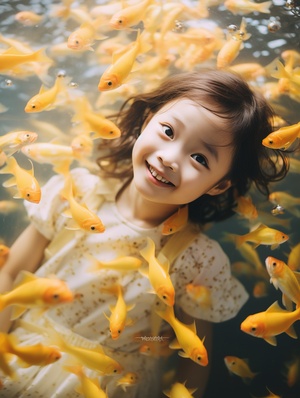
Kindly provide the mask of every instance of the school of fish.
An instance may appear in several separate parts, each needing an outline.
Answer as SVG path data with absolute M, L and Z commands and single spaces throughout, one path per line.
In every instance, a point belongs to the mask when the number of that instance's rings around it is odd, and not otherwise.
M 190 71 L 208 67 L 231 70 L 242 75 L 249 84 L 266 96 L 276 112 L 273 131 L 261 143 L 262 147 L 288 151 L 297 146 L 300 136 L 300 120 L 290 109 L 300 107 L 300 61 L 299 42 L 294 49 L 280 43 L 283 20 L 287 16 L 299 27 L 300 5 L 296 2 L 283 2 L 240 0 L 206 0 L 166 1 L 142 0 L 89 2 L 88 6 L 80 1 L 62 0 L 42 8 L 28 4 L 18 9 L 10 8 L 10 15 L 0 29 L 0 61 L 1 91 L 8 93 L 14 89 L 21 109 L 11 109 L 2 95 L 0 106 L 1 127 L 0 138 L 0 174 L 2 187 L 0 205 L 0 214 L 7 221 L 23 212 L 20 199 L 39 204 L 41 197 L 41 187 L 45 181 L 40 170 L 45 166 L 50 168 L 50 174 L 62 174 L 66 182 L 61 194 L 66 203 L 66 229 L 88 233 L 105 233 L 105 226 L 93 210 L 83 203 L 69 172 L 71 167 L 80 165 L 96 172 L 94 150 L 121 136 L 122 132 L 110 118 L 127 98 L 134 94 L 151 90 L 158 86 L 161 79 L 177 71 Z M 297 322 L 300 318 L 300 238 L 294 228 L 300 217 L 300 193 L 296 182 L 288 192 L 274 183 L 267 201 L 263 203 L 252 190 L 248 196 L 237 197 L 235 210 L 237 229 L 226 233 L 223 240 L 239 258 L 232 266 L 233 273 L 241 280 L 246 281 L 248 291 L 256 300 L 270 298 L 269 308 L 248 315 L 240 325 L 240 332 L 263 340 L 279 350 L 282 334 L 297 340 Z M 140 354 L 156 356 L 168 356 L 175 349 L 182 356 L 206 367 L 209 361 L 205 345 L 205 337 L 195 326 L 182 323 L 174 314 L 176 295 L 169 273 L 170 259 L 163 255 L 157 256 L 154 242 L 149 238 L 140 253 L 144 261 L 134 257 L 120 257 L 104 263 L 85 253 L 91 264 L 88 272 L 95 273 L 103 269 L 119 272 L 140 272 L 149 282 L 160 303 L 156 310 L 160 322 L 167 321 L 177 338 L 168 344 L 147 342 L 140 345 Z M 24 347 L 11 335 L 0 333 L 0 389 L 1 373 L 14 378 L 10 363 L 11 358 L 16 356 L 20 366 L 43 366 L 59 360 L 63 351 L 75 361 L 63 365 L 65 370 L 76 375 L 79 383 L 76 391 L 86 397 L 109 397 L 97 380 L 88 377 L 85 369 L 92 369 L 104 375 L 118 374 L 117 385 L 125 392 L 141 381 L 138 374 L 126 372 L 118 362 L 107 356 L 101 346 L 86 348 L 74 343 L 57 331 L 50 330 L 47 343 Z M 23 271 L 12 291 L 0 293 L 0 311 L 12 305 L 12 319 L 18 319 L 29 307 L 43 313 L 52 306 L 66 305 L 77 298 L 65 282 L 53 276 L 41 278 Z M 128 316 L 135 304 L 125 302 L 121 284 L 116 284 L 102 289 L 103 295 L 115 296 L 115 304 L 105 316 L 112 340 L 117 339 L 125 328 L 133 326 L 135 321 Z M 258 371 L 253 371 L 251 361 L 227 354 L 222 360 L 229 373 L 241 378 L 251 390 L 251 384 L 260 373 L 259 364 L 253 364 Z M 187 282 L 185 290 L 196 305 L 206 309 L 212 304 L 209 286 Z M 300 384 L 300 360 L 291 354 L 289 362 L 281 364 L 288 390 Z M 162 234 L 174 234 L 186 225 L 188 217 L 185 205 L 164 222 Z M 168 397 L 191 397 L 197 389 L 187 381 L 183 383 L 174 380 L 163 392 Z M 278 42 L 277 46 L 270 45 L 268 61 L 264 63 L 263 54 L 251 54 L 255 40 L 261 32 Z M 11 243 L 9 237 L 0 236 L 0 270 L 8 257 Z M 299 151 L 291 155 L 288 178 L 299 178 L 300 168 Z M 265 397 L 278 397 L 270 386 L 265 385 Z M 51 38 L 43 39 L 43 32 L 49 25 L 53 28 Z M 226 18 L 221 22 L 214 16 L 226 14 Z M 13 115 L 12 121 L 6 117 L 11 111 Z M 260 30 L 254 29 L 259 20 Z

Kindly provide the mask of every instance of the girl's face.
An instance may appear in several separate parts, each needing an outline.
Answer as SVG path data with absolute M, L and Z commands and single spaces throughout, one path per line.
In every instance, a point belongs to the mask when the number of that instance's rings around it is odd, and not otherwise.
M 153 115 L 134 145 L 132 157 L 134 174 L 133 181 L 138 192 L 146 199 L 152 202 L 174 205 L 179 205 L 188 203 L 207 193 L 213 195 L 221 193 L 230 186 L 230 181 L 226 181 L 219 185 L 218 184 L 229 171 L 233 155 L 233 148 L 230 144 L 231 138 L 224 120 L 210 112 L 191 100 L 182 98 L 166 104 L 160 111 Z

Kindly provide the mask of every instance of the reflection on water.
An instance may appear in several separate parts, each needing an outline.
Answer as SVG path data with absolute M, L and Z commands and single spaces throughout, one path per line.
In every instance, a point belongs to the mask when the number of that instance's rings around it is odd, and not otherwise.
M 38 93 L 43 82 L 48 89 L 53 86 L 57 74 L 64 74 L 68 93 L 71 99 L 83 93 L 96 110 L 106 115 L 112 113 L 129 94 L 145 90 L 158 83 L 161 77 L 177 69 L 186 70 L 216 65 L 217 55 L 227 36 L 238 33 L 243 16 L 248 36 L 244 41 L 239 54 L 229 66 L 235 67 L 241 64 L 258 63 L 264 71 L 248 77 L 249 82 L 264 92 L 279 115 L 289 124 L 299 123 L 300 101 L 299 73 L 300 63 L 300 6 L 299 1 L 273 1 L 269 13 L 252 12 L 243 15 L 229 11 L 229 4 L 239 2 L 197 1 L 174 2 L 187 5 L 202 12 L 202 18 L 190 12 L 182 12 L 171 22 L 163 43 L 170 57 L 165 67 L 150 67 L 150 63 L 157 55 L 154 51 L 139 57 L 140 69 L 129 83 L 119 89 L 118 94 L 100 93 L 97 88 L 100 77 L 111 59 L 110 54 L 114 46 L 128 43 L 136 38 L 136 33 L 131 31 L 114 31 L 106 26 L 107 19 L 103 18 L 101 33 L 107 36 L 106 40 L 96 41 L 93 47 L 95 51 L 82 51 L 68 50 L 64 44 L 70 35 L 79 25 L 79 18 L 90 17 L 89 12 L 93 9 L 93 15 L 97 15 L 97 6 L 112 3 L 107 1 L 80 1 L 72 3 L 72 10 L 82 9 L 79 14 L 74 11 L 71 17 L 62 18 L 57 13 L 61 2 L 2 0 L 0 6 L 0 47 L 2 51 L 13 45 L 33 50 L 43 47 L 53 64 L 45 64 L 45 69 L 21 68 L 14 73 L 0 72 L 0 102 L 2 106 L 0 134 L 3 135 L 11 131 L 24 130 L 36 131 L 39 135 L 38 142 L 53 142 L 68 145 L 78 134 L 78 124 L 73 120 L 74 110 L 66 101 L 49 110 L 36 113 L 25 113 L 24 108 L 29 99 Z M 300 396 L 300 369 L 295 384 L 289 387 L 286 381 L 287 366 L 294 359 L 300 356 L 299 342 L 286 335 L 278 335 L 276 347 L 240 332 L 240 323 L 250 314 L 265 310 L 276 300 L 281 300 L 281 294 L 267 281 L 262 281 L 252 273 L 245 273 L 247 265 L 238 269 L 240 262 L 247 262 L 240 252 L 226 238 L 226 232 L 243 234 L 248 230 L 248 223 L 237 215 L 230 220 L 211 226 L 207 233 L 220 241 L 232 261 L 234 271 L 250 293 L 250 300 L 235 319 L 216 326 L 214 352 L 212 363 L 212 375 L 206 398 L 268 396 L 267 387 L 278 396 L 296 398 Z M 260 221 L 282 230 L 290 236 L 289 243 L 282 245 L 274 251 L 262 246 L 257 248 L 261 263 L 271 255 L 286 261 L 291 250 L 300 240 L 299 205 L 298 212 L 287 209 L 282 214 L 272 215 L 272 210 L 276 204 L 272 203 L 253 191 L 252 198 L 259 212 Z M 9 246 L 28 223 L 21 200 L 13 199 L 18 208 L 0 208 L 0 239 Z M 287 61 L 282 55 L 291 50 L 297 51 L 293 66 L 298 81 L 286 90 L 278 91 L 278 79 L 270 76 L 270 65 L 277 57 L 284 65 Z M 222 359 L 227 355 L 232 355 L 248 359 L 251 367 L 259 375 L 250 383 L 246 383 L 237 377 L 230 377 Z M 283 191 L 300 199 L 299 169 L 296 164 L 300 159 L 295 156 L 295 165 L 285 180 L 273 186 L 271 191 Z M 53 173 L 52 164 L 34 162 L 35 177 L 42 185 Z M 43 17 L 38 23 L 29 26 L 16 20 L 14 15 L 23 10 L 33 11 Z M 199 41 L 184 39 L 185 33 L 194 28 L 203 29 L 200 33 L 208 36 L 207 42 L 199 40 L 200 30 L 196 32 Z M 0 187 L 0 201 L 12 201 L 13 189 Z M 22 166 L 29 170 L 30 164 L 24 153 L 16 153 L 15 157 Z M 253 292 L 257 282 L 264 282 L 257 294 L 266 294 L 261 297 L 254 297 Z M 8 175 L 0 175 L 0 182 L 7 181 Z M 300 327 L 296 322 L 295 329 L 300 336 Z M 161 29 L 164 19 L 158 23 L 157 29 Z M 93 151 L 86 159 L 93 160 Z M 8 43 L 5 39 L 15 40 L 14 44 Z M 110 41 L 112 45 L 104 47 Z M 203 51 L 198 53 L 200 46 Z

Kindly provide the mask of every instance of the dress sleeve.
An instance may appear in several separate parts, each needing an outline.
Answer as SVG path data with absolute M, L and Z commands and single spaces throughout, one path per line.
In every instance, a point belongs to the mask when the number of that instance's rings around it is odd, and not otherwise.
M 248 294 L 243 286 L 237 279 L 232 276 L 229 260 L 219 244 L 201 233 L 193 242 L 188 249 L 183 252 L 175 261 L 172 268 L 172 278 L 174 282 L 176 295 L 175 300 L 175 304 L 192 317 L 213 322 L 221 322 L 233 318 L 248 299 Z M 193 290 L 196 285 L 198 289 Z
M 67 221 L 66 217 L 62 215 L 63 210 L 68 207 L 68 203 L 60 194 L 64 186 L 64 179 L 63 175 L 55 175 L 50 178 L 42 188 L 42 195 L 39 204 L 36 204 L 25 201 L 24 204 L 28 214 L 29 220 L 33 223 L 40 233 L 44 235 L 47 239 L 52 240 L 58 231 L 60 231 Z M 76 188 L 76 193 L 84 197 L 85 203 L 88 195 L 91 199 L 99 186 L 99 177 L 90 173 L 87 169 L 81 168 L 74 168 L 71 172 Z

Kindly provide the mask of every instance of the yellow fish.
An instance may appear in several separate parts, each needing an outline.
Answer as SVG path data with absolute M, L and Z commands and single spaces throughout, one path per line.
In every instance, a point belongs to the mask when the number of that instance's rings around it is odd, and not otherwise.
M 23 147 L 22 146 L 33 143 L 37 138 L 38 134 L 34 132 L 30 131 L 26 131 L 20 130 L 22 131 L 9 132 L 0 137 L 0 150 L 4 151 L 7 156 L 10 156 L 21 149 Z
M 280 289 L 283 295 L 283 303 L 287 309 L 292 309 L 288 308 L 286 300 L 287 298 L 293 302 L 298 306 L 300 305 L 300 273 L 296 273 L 289 268 L 285 262 L 271 256 L 268 256 L 265 261 L 266 267 L 268 272 L 270 276 L 270 281 L 276 289 Z
M 121 256 L 109 261 L 101 261 L 92 256 L 87 253 L 84 255 L 91 261 L 92 265 L 89 269 L 89 271 L 95 272 L 104 269 L 110 269 L 118 271 L 133 271 L 137 270 L 141 267 L 142 263 L 142 262 L 139 258 L 132 256 Z
M 167 392 L 167 390 L 163 390 L 163 392 L 167 397 L 172 398 L 191 398 L 194 396 L 192 395 L 197 389 L 198 388 L 190 389 L 189 389 L 185 386 L 186 382 L 182 383 L 178 382 L 175 382 Z
M 26 170 L 19 166 L 15 158 L 10 156 L 7 160 L 7 165 L 0 170 L 0 174 L 5 174 L 7 173 L 12 174 L 15 176 L 1 184 L 5 187 L 17 186 L 18 193 L 14 195 L 14 198 L 22 198 L 30 202 L 39 203 L 41 198 L 41 190 L 38 182 L 34 176 L 33 164 L 31 170 Z
M 195 324 L 187 325 L 178 320 L 175 316 L 173 307 L 167 305 L 164 311 L 155 311 L 160 317 L 170 324 L 176 336 L 176 341 L 173 342 L 168 346 L 173 349 L 182 349 L 179 351 L 179 355 L 185 358 L 189 358 L 199 365 L 203 366 L 207 366 L 208 360 L 207 351 L 203 343 L 204 339 L 202 340 L 198 337 Z
M 262 140 L 262 144 L 268 148 L 285 150 L 289 148 L 300 136 L 300 121 L 296 124 L 282 127 L 275 131 L 271 133 L 265 138 Z
M 202 285 L 195 285 L 192 283 L 190 283 L 185 286 L 187 294 L 199 305 L 201 305 L 205 307 L 209 307 L 211 304 L 211 293 L 210 289 L 206 286 Z
M 90 23 L 88 22 L 83 22 L 75 31 L 70 34 L 67 41 L 67 47 L 72 50 L 81 51 L 89 50 L 94 51 L 92 46 L 95 40 L 103 40 L 107 37 L 97 33 L 97 26 L 98 22 L 96 20 Z
M 282 333 L 287 333 L 291 337 L 296 339 L 297 336 L 293 327 L 293 323 L 300 319 L 300 307 L 293 311 L 288 311 L 281 308 L 276 300 L 266 311 L 250 315 L 241 323 L 240 327 L 242 331 L 255 337 L 262 338 L 271 345 L 275 346 L 277 345 L 276 336 Z
M 10 248 L 7 246 L 3 244 L 0 244 L 0 268 L 4 265 L 8 257 L 10 252 Z
M 139 29 L 136 41 L 132 43 L 123 50 L 113 53 L 113 59 L 112 64 L 105 70 L 101 77 L 97 88 L 101 91 L 111 90 L 116 88 L 120 86 L 125 82 L 132 70 L 136 59 L 139 54 L 149 51 L 151 47 L 144 39 L 144 34 L 140 34 L 140 30 Z
M 103 288 L 100 290 L 109 293 L 111 293 L 117 296 L 117 301 L 115 306 L 110 306 L 111 314 L 109 318 L 106 314 L 103 315 L 109 320 L 110 332 L 111 336 L 114 340 L 118 339 L 120 335 L 124 329 L 126 325 L 130 325 L 134 322 L 130 319 L 127 319 L 127 312 L 134 308 L 135 304 L 130 305 L 126 305 L 123 295 L 123 290 L 121 285 L 115 285 L 107 288 Z
M 6 375 L 11 378 L 14 378 L 15 376 L 14 372 L 12 368 L 9 364 L 11 357 L 9 353 L 9 350 L 11 346 L 10 340 L 11 342 L 11 336 L 6 333 L 0 333 L 0 370 Z
M 229 66 L 238 55 L 240 51 L 243 47 L 243 42 L 252 36 L 246 32 L 246 21 L 243 17 L 241 24 L 240 29 L 237 34 L 233 35 L 229 35 L 227 40 L 220 50 L 217 55 L 217 68 L 224 68 Z
M 151 284 L 155 292 L 162 301 L 169 306 L 173 306 L 175 301 L 175 290 L 172 283 L 169 273 L 169 262 L 167 261 L 163 264 L 159 262 L 155 256 L 155 245 L 151 238 L 147 238 L 147 243 L 146 247 L 141 250 L 140 253 L 143 257 L 149 264 L 149 268 L 148 272 L 143 270 L 139 270 L 144 276 L 148 277 Z
M 114 29 L 118 30 L 123 29 L 127 29 L 137 24 L 142 21 L 145 16 L 148 7 L 154 0 L 146 0 L 142 1 L 138 1 L 136 4 L 125 7 L 118 11 L 113 14 L 108 24 Z
M 251 197 L 240 196 L 236 198 L 237 206 L 234 210 L 235 212 L 249 220 L 252 220 L 258 217 L 258 213 L 256 208 L 252 201 Z
M 13 289 L 6 293 L 0 294 L 0 312 L 7 307 L 13 305 L 18 306 L 14 311 L 12 319 L 15 319 L 29 308 L 41 308 L 45 309 L 60 304 L 72 302 L 74 298 L 73 294 L 65 282 L 57 278 L 40 278 L 31 273 L 26 271 L 22 271 L 22 279 L 20 283 L 16 285 Z
M 165 235 L 169 235 L 175 233 L 184 227 L 188 221 L 188 207 L 187 205 L 183 207 L 180 207 L 177 211 L 177 212 L 172 215 L 166 220 L 164 221 L 162 229 L 162 234 Z
M 59 94 L 66 89 L 63 82 L 63 77 L 57 75 L 54 85 L 48 89 L 44 87 L 44 85 L 41 86 L 39 93 L 32 97 L 27 103 L 24 109 L 26 113 L 35 113 L 53 109 Z
M 234 14 L 240 14 L 244 15 L 255 12 L 264 13 L 270 13 L 270 8 L 272 5 L 272 1 L 267 1 L 260 3 L 256 3 L 252 1 L 248 0 L 227 0 L 224 2 L 224 6 L 230 11 Z
M 300 197 L 296 197 L 284 191 L 274 191 L 276 192 L 272 192 L 269 196 L 269 199 L 273 204 L 282 206 L 284 209 L 292 213 L 295 217 L 300 217 L 300 209 L 296 208 L 296 206 L 300 206 Z
M 292 248 L 288 256 L 287 264 L 291 270 L 295 271 L 299 269 L 300 267 L 300 243 L 299 243 L 292 247 Z
M 245 380 L 248 379 L 252 379 L 258 374 L 253 372 L 252 372 L 246 360 L 239 358 L 235 356 L 225 356 L 224 359 L 225 364 L 230 373 L 234 374 L 240 377 Z
M 44 16 L 42 15 L 40 15 L 32 11 L 21 11 L 16 14 L 15 15 L 15 20 L 19 22 L 25 26 L 33 26 L 37 25 L 43 20 Z
M 52 63 L 52 60 L 48 58 L 45 54 L 43 49 L 27 54 L 21 52 L 12 47 L 11 47 L 0 54 L 0 72 L 13 70 L 13 71 L 20 70 L 16 68 L 23 64 L 35 62 L 46 63 Z
M 254 248 L 258 247 L 260 245 L 264 245 L 271 246 L 271 249 L 275 249 L 281 244 L 285 242 L 289 239 L 289 236 L 282 232 L 278 230 L 269 227 L 261 223 L 257 228 L 250 232 L 244 235 L 240 235 L 235 236 L 236 247 L 239 248 L 243 243 L 247 242 L 251 242 L 255 243 Z
M 73 195 L 73 189 L 72 176 L 68 175 L 65 182 L 65 186 L 62 192 L 62 196 L 66 198 L 69 202 L 70 208 L 63 213 L 63 215 L 70 218 L 74 221 L 73 225 L 66 226 L 67 229 L 76 230 L 82 229 L 87 232 L 94 233 L 100 233 L 104 232 L 105 228 L 101 220 L 97 215 L 87 208 L 86 204 L 81 204 L 76 201 Z
M 52 338 L 54 344 L 59 346 L 61 350 L 71 355 L 81 362 L 82 365 L 87 367 L 100 373 L 106 375 L 111 375 L 118 374 L 122 372 L 123 368 L 118 362 L 111 357 L 105 354 L 103 348 L 99 345 L 93 348 L 88 348 L 78 345 L 74 345 L 70 343 L 59 333 L 55 329 L 49 331 L 50 337 L 50 341 Z
M 89 378 L 84 372 L 83 367 L 80 365 L 75 365 L 71 366 L 67 365 L 63 367 L 63 368 L 68 371 L 75 374 L 79 378 L 81 385 L 75 389 L 78 393 L 82 394 L 85 398 L 108 398 L 107 394 L 106 393 L 101 387 L 98 380 L 96 378 L 94 379 Z
M 47 346 L 40 343 L 33 345 L 17 345 L 14 341 L 14 339 L 11 339 L 10 344 L 9 353 L 13 354 L 17 356 L 19 360 L 18 359 L 19 364 L 23 367 L 32 366 L 46 366 L 57 361 L 61 358 L 61 354 L 59 350 L 55 347 Z M 12 337 L 8 334 L 8 338 Z
M 93 111 L 90 105 L 85 97 L 80 97 L 82 98 L 78 98 L 76 105 L 76 113 L 72 120 L 74 122 L 81 122 L 86 123 L 89 130 L 93 139 L 99 138 L 106 139 L 115 139 L 120 137 L 121 132 L 117 125 L 107 118 L 100 114 Z
M 122 390 L 126 392 L 127 388 L 134 385 L 139 381 L 139 377 L 137 373 L 133 372 L 127 372 L 126 374 L 119 379 L 117 381 L 117 386 L 121 386 Z

